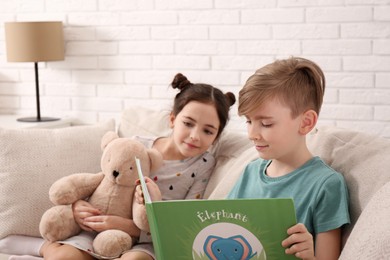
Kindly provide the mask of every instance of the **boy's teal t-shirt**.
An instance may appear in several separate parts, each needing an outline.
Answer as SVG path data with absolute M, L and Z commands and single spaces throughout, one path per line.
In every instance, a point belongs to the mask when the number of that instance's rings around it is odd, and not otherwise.
M 298 222 L 304 224 L 310 233 L 316 234 L 338 228 L 345 224 L 350 223 L 348 207 L 348 193 L 346 184 L 342 175 L 328 166 L 318 157 L 314 157 L 301 167 L 286 175 L 281 177 L 272 178 L 266 175 L 266 168 L 272 161 L 266 160 L 258 159 L 248 164 L 240 178 L 228 195 L 227 199 L 248 198 L 293 198 L 296 210 L 297 218 Z

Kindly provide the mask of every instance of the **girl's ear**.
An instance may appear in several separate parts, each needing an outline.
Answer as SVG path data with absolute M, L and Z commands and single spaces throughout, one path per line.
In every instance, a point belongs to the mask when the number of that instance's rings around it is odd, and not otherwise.
M 305 112 L 304 112 L 302 116 L 301 124 L 299 129 L 299 133 L 303 135 L 305 135 L 309 133 L 315 126 L 317 122 L 318 118 L 318 117 L 317 113 L 313 110 L 309 110 Z
M 175 116 L 171 111 L 169 118 L 169 127 L 172 128 L 174 127 L 174 122 L 176 117 Z

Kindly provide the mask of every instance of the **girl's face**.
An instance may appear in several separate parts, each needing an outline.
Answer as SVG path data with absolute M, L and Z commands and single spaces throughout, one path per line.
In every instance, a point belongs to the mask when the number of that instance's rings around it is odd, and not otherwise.
M 210 147 L 217 137 L 218 131 L 220 124 L 216 109 L 214 105 L 191 101 L 175 116 L 171 114 L 170 119 L 171 127 L 173 130 L 173 141 L 178 153 L 184 158 L 197 156 L 205 152 Z

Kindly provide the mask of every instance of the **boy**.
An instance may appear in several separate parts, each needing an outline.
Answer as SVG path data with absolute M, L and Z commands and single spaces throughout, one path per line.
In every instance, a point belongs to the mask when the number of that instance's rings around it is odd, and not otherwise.
M 289 197 L 293 198 L 299 223 L 287 230 L 288 237 L 282 242 L 282 246 L 286 248 L 286 254 L 293 254 L 300 259 L 338 259 L 341 249 L 341 227 L 345 224 L 350 223 L 348 209 L 348 196 L 347 189 L 343 176 L 329 167 L 318 157 L 314 157 L 307 148 L 305 136 L 315 127 L 323 100 L 325 85 L 325 78 L 321 69 L 314 62 L 301 58 L 290 58 L 272 63 L 260 69 L 248 79 L 244 87 L 239 93 L 239 100 L 238 113 L 246 117 L 249 140 L 253 141 L 260 158 L 247 165 L 241 177 L 228 195 L 228 199 L 243 198 L 276 198 Z

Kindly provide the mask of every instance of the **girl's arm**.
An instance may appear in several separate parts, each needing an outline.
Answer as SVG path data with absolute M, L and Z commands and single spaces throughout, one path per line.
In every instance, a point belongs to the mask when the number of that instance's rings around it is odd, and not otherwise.
M 118 229 L 123 231 L 134 237 L 139 237 L 140 231 L 131 219 L 123 218 L 118 216 L 106 215 L 101 215 L 100 211 L 87 202 L 82 200 L 79 200 L 72 205 L 73 214 L 76 222 L 80 225 L 81 228 L 87 231 L 95 231 L 100 232 L 109 229 Z
M 154 201 L 161 201 L 162 199 L 162 195 L 160 190 L 158 186 L 153 180 L 146 176 L 144 178 L 150 197 L 151 200 Z M 138 204 L 145 204 L 142 188 L 141 184 L 139 179 L 136 181 L 135 198 Z
M 140 237 L 140 229 L 137 227 L 132 219 L 123 218 L 118 216 L 106 215 L 89 215 L 83 219 L 82 224 L 87 227 L 98 232 L 100 232 L 109 229 L 118 229 L 123 231 L 127 233 L 133 237 Z M 161 193 L 157 185 L 149 178 L 145 176 L 145 181 L 149 191 L 152 201 L 156 201 L 162 199 Z M 138 179 L 135 194 L 136 199 L 138 203 L 142 204 L 144 203 L 142 190 Z
M 286 254 L 293 254 L 297 257 L 301 259 L 308 260 L 329 260 L 338 259 L 341 251 L 341 232 L 340 228 L 317 234 L 316 239 L 316 249 L 314 253 L 314 246 L 313 237 L 302 223 L 298 223 L 292 227 L 287 230 L 289 237 L 282 242 L 282 246 L 286 248 Z
M 135 237 L 139 237 L 140 233 L 140 229 L 135 225 L 133 220 L 132 219 L 124 218 L 119 216 L 107 215 L 101 215 L 97 216 L 92 216 L 85 218 L 83 224 L 94 230 L 98 232 L 101 232 L 110 229 L 116 229 L 121 230 L 129 234 L 130 236 Z
M 94 231 L 89 227 L 84 225 L 83 223 L 85 218 L 92 216 L 100 215 L 101 214 L 99 210 L 100 209 L 95 208 L 89 203 L 83 200 L 79 200 L 72 204 L 72 208 L 73 214 L 75 220 L 83 230 L 90 231 Z

